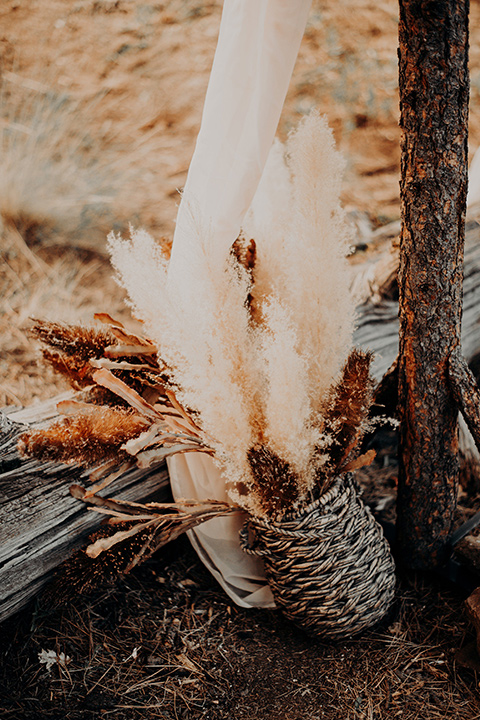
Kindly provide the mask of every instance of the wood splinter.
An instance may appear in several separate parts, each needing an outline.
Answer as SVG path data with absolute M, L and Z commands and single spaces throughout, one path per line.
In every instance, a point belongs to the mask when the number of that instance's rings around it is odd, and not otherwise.
M 448 376 L 453 397 L 466 422 L 478 450 L 480 451 L 480 391 L 474 376 L 461 352 L 460 348 L 456 348 L 450 355 L 448 366 Z

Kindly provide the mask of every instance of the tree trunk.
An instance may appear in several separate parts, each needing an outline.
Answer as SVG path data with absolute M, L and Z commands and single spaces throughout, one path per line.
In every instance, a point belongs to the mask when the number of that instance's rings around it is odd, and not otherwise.
M 406 565 L 417 568 L 434 567 L 445 559 L 455 509 L 458 472 L 457 408 L 451 396 L 448 381 L 449 354 L 460 344 L 464 231 L 467 186 L 468 52 L 468 0 L 400 0 L 399 51 L 399 75 L 402 142 L 401 183 L 402 218 L 399 277 L 400 316 L 399 403 L 401 423 L 399 491 L 397 528 L 401 558 Z

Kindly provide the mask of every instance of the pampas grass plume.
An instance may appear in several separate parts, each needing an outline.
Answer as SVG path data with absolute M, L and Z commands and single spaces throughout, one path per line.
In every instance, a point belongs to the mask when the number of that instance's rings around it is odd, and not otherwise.
M 203 429 L 217 441 L 217 456 L 241 472 L 250 472 L 245 452 L 255 441 L 253 434 L 260 421 L 255 414 L 258 374 L 254 367 L 255 353 L 251 352 L 251 332 L 248 311 L 245 304 L 249 283 L 248 274 L 237 266 L 221 264 L 208 250 L 208 240 L 202 228 L 194 226 L 191 232 L 198 232 L 198 251 L 195 256 L 196 281 L 187 269 L 183 281 L 186 285 L 173 288 L 168 284 L 168 264 L 153 239 L 143 231 L 132 231 L 129 242 L 110 234 L 109 242 L 112 259 L 122 285 L 126 288 L 135 311 L 145 322 L 149 333 L 158 345 L 160 355 L 169 367 L 174 368 L 174 379 L 181 388 L 179 400 L 201 416 Z M 185 303 L 184 297 L 195 298 L 191 303 Z
M 101 461 L 123 457 L 128 458 L 127 453 L 121 450 L 121 446 L 129 439 L 136 437 L 149 426 L 145 419 L 125 409 L 100 406 L 93 406 L 89 410 L 68 416 L 44 429 L 28 431 L 20 436 L 19 449 L 21 454 L 44 461 L 63 462 L 76 462 L 92 467 Z
M 349 273 L 346 258 L 350 238 L 339 199 L 343 164 L 326 121 L 314 113 L 306 118 L 288 141 L 288 165 L 279 143 L 274 147 L 244 228 L 244 239 L 255 236 L 255 246 L 236 246 L 228 259 L 211 249 L 213 235 L 200 209 L 182 205 L 182 231 L 185 244 L 175 254 L 175 271 L 170 276 L 168 262 L 157 243 L 144 231 L 131 231 L 130 241 L 110 234 L 110 253 L 121 284 L 126 288 L 136 314 L 144 320 L 149 334 L 158 346 L 160 356 L 170 369 L 180 402 L 197 414 L 203 430 L 215 441 L 211 445 L 238 502 L 255 513 L 276 512 L 308 497 L 320 466 L 326 464 L 332 428 L 325 428 L 325 404 L 333 385 L 337 382 L 351 346 L 354 306 L 349 290 Z
M 309 365 L 309 389 L 315 409 L 320 410 L 323 397 L 339 372 L 351 345 L 355 307 L 349 291 L 350 278 L 346 257 L 348 253 L 350 234 L 340 202 L 340 191 L 344 160 L 336 149 L 332 133 L 325 119 L 314 113 L 304 119 L 288 141 L 289 164 L 292 174 L 293 209 L 291 223 L 285 240 L 284 279 L 284 293 L 298 332 L 298 346 Z

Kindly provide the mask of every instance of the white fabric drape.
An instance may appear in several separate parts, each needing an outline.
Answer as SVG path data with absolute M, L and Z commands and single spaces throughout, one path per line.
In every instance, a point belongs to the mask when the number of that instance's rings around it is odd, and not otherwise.
M 307 19 L 311 0 L 225 0 L 216 50 L 205 101 L 201 125 L 178 213 L 169 272 L 169 282 L 175 286 L 178 277 L 185 286 L 185 273 L 196 273 L 189 261 L 196 254 L 189 251 L 197 239 L 192 232 L 191 212 L 201 216 L 199 225 L 210 228 L 209 250 L 226 257 L 232 244 L 238 236 L 243 218 L 251 204 L 273 141 Z
M 195 302 L 194 296 L 188 294 L 188 284 L 195 285 L 195 244 L 199 239 L 192 231 L 192 214 L 200 226 L 209 228 L 209 251 L 217 253 L 217 259 L 226 258 L 240 230 L 243 219 L 255 195 L 276 130 L 307 19 L 311 0 L 225 0 L 216 51 L 206 96 L 201 125 L 178 213 L 168 277 L 172 293 L 177 285 L 182 286 L 181 304 Z M 238 533 L 242 520 L 239 516 L 214 519 L 190 532 L 190 538 L 200 557 L 234 601 L 244 607 L 274 606 L 272 595 L 265 581 L 260 561 L 244 554 L 240 547 Z M 191 453 L 170 458 L 168 462 L 173 493 L 176 498 L 226 499 L 224 481 L 210 457 Z
M 264 576 L 263 565 L 259 559 L 245 554 L 239 544 L 239 532 L 245 519 L 244 512 L 210 520 L 187 534 L 200 558 L 229 596 L 241 607 L 274 607 L 274 601 Z M 210 456 L 200 453 L 188 453 L 167 458 L 172 489 L 175 499 L 186 498 L 228 500 L 224 481 L 218 469 L 214 464 Z

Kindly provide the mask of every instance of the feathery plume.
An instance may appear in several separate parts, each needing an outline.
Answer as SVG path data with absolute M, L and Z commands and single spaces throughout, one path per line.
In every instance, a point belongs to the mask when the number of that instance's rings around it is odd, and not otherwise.
M 285 242 L 281 293 L 297 330 L 298 348 L 308 362 L 308 391 L 312 400 L 312 410 L 319 411 L 326 393 L 339 372 L 351 346 L 355 308 L 349 289 L 349 272 L 346 258 L 349 248 L 350 231 L 345 221 L 345 214 L 340 204 L 340 192 L 344 161 L 335 147 L 333 135 L 324 118 L 313 112 L 303 120 L 288 140 L 289 165 L 292 175 L 292 215 Z
M 252 472 L 254 484 L 254 495 L 261 510 L 259 514 L 271 517 L 276 517 L 283 514 L 286 509 L 294 510 L 299 500 L 299 490 L 298 477 L 289 464 L 269 448 L 263 445 L 258 445 L 248 450 L 248 459 Z M 252 509 L 255 515 L 255 505 Z
M 65 377 L 71 386 L 77 390 L 84 388 L 92 384 L 93 368 L 88 362 L 74 355 L 68 355 L 62 352 L 54 351 L 44 348 L 42 351 L 42 357 L 56 372 Z
M 331 443 L 329 449 L 329 464 L 333 473 L 341 469 L 353 448 L 359 445 L 368 426 L 368 414 L 373 398 L 374 382 L 370 374 L 370 369 L 373 353 L 354 348 L 350 353 L 343 368 L 341 378 L 331 391 L 329 400 L 326 405 L 325 414 L 325 424 L 331 435 Z
M 121 449 L 126 441 L 139 435 L 148 425 L 144 418 L 126 409 L 97 406 L 92 406 L 91 409 L 81 411 L 74 415 L 68 416 L 44 429 L 27 431 L 20 436 L 19 449 L 22 454 L 42 460 L 67 463 L 76 462 L 89 466 L 93 466 L 110 458 L 129 459 L 128 453 Z
M 73 355 L 79 360 L 87 360 L 91 358 L 98 358 L 103 355 L 106 347 L 116 342 L 115 336 L 108 330 L 61 323 L 49 321 L 35 320 L 30 332 L 33 336 L 53 348 L 69 356 Z

